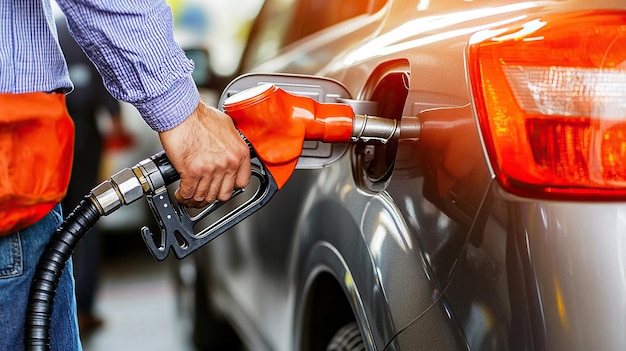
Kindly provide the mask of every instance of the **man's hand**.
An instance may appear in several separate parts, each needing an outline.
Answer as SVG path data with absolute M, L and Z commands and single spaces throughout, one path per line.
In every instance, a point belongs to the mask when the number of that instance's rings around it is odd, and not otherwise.
M 178 202 L 189 207 L 204 207 L 215 200 L 224 201 L 229 199 L 234 189 L 243 188 L 248 184 L 251 176 L 250 151 L 247 145 L 240 136 L 229 116 L 200 102 L 195 111 L 182 123 L 173 129 L 159 133 L 160 139 L 168 157 L 181 177 L 180 188 L 175 195 Z

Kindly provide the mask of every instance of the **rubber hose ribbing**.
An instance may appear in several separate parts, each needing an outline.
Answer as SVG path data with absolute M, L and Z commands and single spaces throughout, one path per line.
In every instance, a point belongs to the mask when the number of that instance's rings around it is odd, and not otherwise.
M 50 324 L 55 294 L 62 272 L 74 249 L 82 238 L 95 224 L 101 216 L 95 204 L 86 196 L 55 232 L 48 243 L 38 263 L 30 289 L 25 326 L 25 350 L 46 351 L 50 349 Z

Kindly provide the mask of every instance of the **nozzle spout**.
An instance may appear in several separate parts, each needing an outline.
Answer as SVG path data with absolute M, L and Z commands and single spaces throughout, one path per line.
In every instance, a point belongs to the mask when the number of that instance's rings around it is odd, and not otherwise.
M 352 142 L 361 142 L 368 143 L 373 141 L 385 144 L 394 139 L 418 139 L 421 132 L 421 125 L 418 118 L 406 116 L 400 121 L 394 119 L 364 115 L 354 115 L 353 128 L 351 139 Z

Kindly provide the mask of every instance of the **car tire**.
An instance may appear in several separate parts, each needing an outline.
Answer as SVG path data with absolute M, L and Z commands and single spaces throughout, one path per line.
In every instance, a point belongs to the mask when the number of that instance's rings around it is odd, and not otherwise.
M 364 351 L 366 350 L 362 335 L 356 322 L 351 322 L 340 328 L 335 334 L 331 340 L 325 351 Z

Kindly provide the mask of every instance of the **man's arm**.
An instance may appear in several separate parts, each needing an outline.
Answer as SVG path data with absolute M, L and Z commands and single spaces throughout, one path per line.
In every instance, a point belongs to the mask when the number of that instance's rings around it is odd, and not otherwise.
M 188 206 L 203 206 L 217 199 L 224 201 L 230 197 L 233 189 L 247 186 L 250 176 L 249 149 L 238 133 L 229 117 L 219 110 L 207 106 L 200 101 L 199 94 L 191 75 L 193 65 L 173 38 L 173 20 L 169 6 L 163 0 L 56 0 L 67 17 L 71 33 L 97 67 L 108 89 L 115 98 L 133 104 L 151 128 L 158 132 L 165 151 L 181 177 L 180 191 L 176 195 L 178 201 Z

